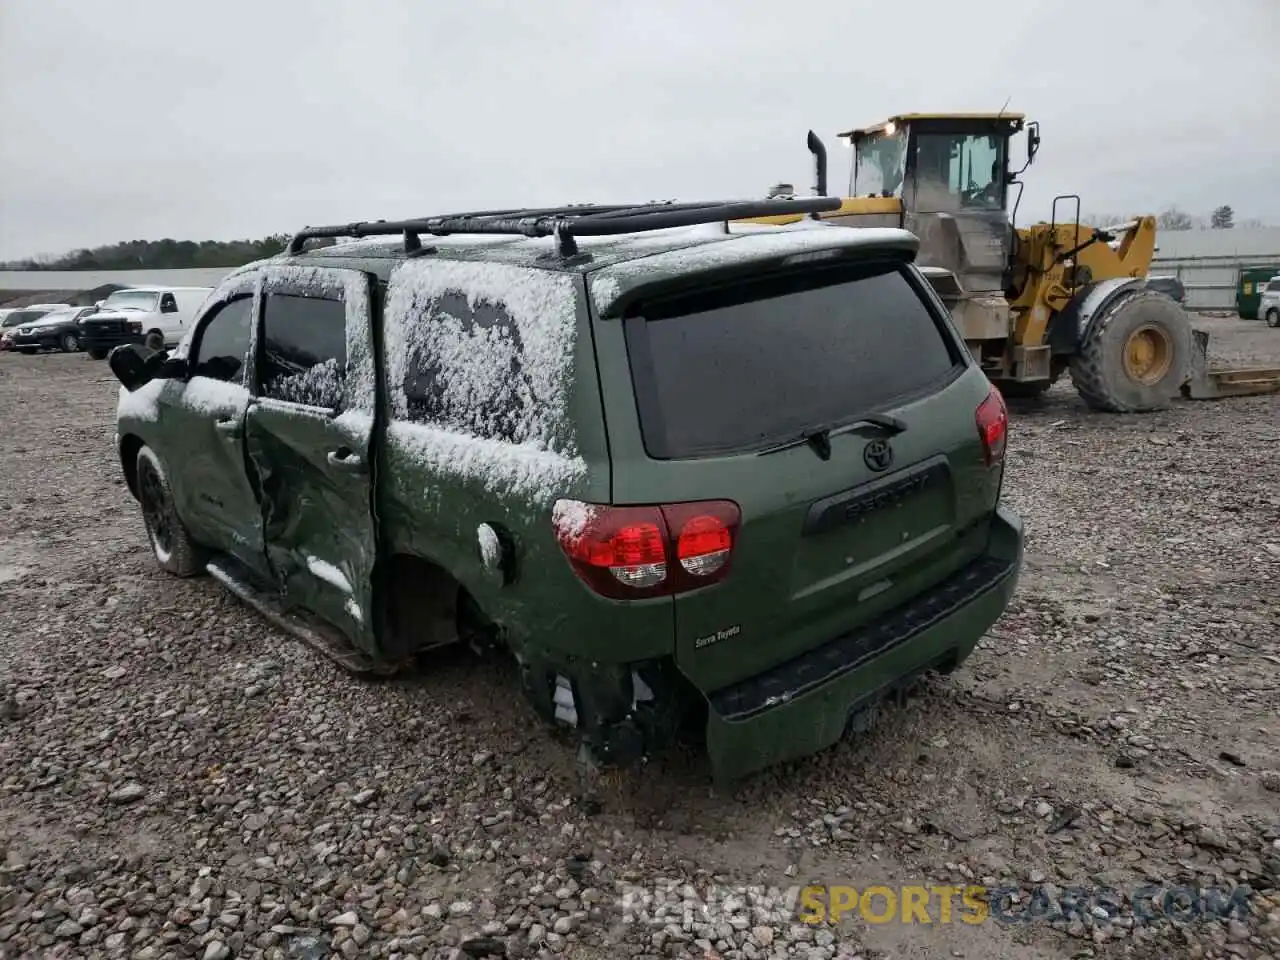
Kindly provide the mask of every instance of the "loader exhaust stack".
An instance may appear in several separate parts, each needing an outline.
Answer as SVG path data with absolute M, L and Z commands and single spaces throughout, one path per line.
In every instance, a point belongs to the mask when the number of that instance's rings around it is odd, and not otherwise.
M 809 130 L 807 138 L 808 149 L 814 156 L 815 166 L 814 196 L 827 196 L 827 154 L 825 146 L 813 130 Z

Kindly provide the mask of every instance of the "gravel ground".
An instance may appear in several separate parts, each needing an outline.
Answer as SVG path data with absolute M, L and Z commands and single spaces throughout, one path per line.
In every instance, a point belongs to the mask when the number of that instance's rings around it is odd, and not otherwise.
M 419 675 L 385 684 L 353 681 L 234 602 L 211 580 L 175 581 L 156 570 L 111 449 L 115 388 L 105 367 L 80 357 L 0 355 L 0 433 L 5 451 L 0 487 L 0 957 L 398 957 L 505 956 L 763 958 L 1280 957 L 1280 396 L 1178 405 L 1156 416 L 1089 415 L 1067 384 L 1014 409 L 1007 496 L 1028 525 L 1028 557 L 1017 600 L 962 671 L 886 712 L 874 730 L 720 795 L 697 756 L 677 756 L 582 796 L 568 751 L 532 722 L 509 674 L 461 654 L 434 658 Z M 1019 889 L 1009 912 L 1080 887 L 1089 892 L 1074 915 L 1017 922 L 951 923 L 872 923 L 850 917 L 840 927 L 801 926 L 776 894 L 802 883 L 972 885 Z M 1136 889 L 1198 885 L 1248 897 L 1235 917 L 1142 921 L 1131 902 Z M 1244 321 L 1210 320 L 1221 357 L 1280 364 L 1280 333 Z

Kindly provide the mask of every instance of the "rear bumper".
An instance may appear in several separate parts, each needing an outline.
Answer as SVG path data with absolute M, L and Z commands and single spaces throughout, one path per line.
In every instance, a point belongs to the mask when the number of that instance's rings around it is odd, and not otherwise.
M 1023 532 L 1020 517 L 1001 505 L 996 514 L 986 552 L 936 588 L 863 629 L 835 639 L 777 667 L 709 695 L 707 748 L 718 779 L 733 779 L 781 762 L 813 754 L 840 740 L 852 717 L 920 674 L 932 669 L 953 670 L 969 656 L 980 638 L 1002 614 L 1016 588 L 1023 555 Z

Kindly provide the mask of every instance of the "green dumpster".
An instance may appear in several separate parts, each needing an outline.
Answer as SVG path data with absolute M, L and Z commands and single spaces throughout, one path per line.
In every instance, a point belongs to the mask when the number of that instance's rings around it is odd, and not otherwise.
M 1270 279 L 1280 275 L 1280 262 L 1267 266 L 1255 266 L 1241 268 L 1236 297 L 1238 315 L 1244 319 L 1258 319 L 1258 308 L 1262 291 Z

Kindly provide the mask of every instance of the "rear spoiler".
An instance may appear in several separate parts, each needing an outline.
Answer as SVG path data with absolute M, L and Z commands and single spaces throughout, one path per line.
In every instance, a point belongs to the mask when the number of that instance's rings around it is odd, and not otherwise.
M 919 238 L 899 228 L 830 229 L 830 228 L 759 227 L 688 247 L 682 247 L 604 267 L 588 275 L 593 305 L 599 319 L 620 317 L 639 296 L 673 292 L 749 271 L 783 268 L 794 264 L 880 256 L 912 262 L 919 251 Z

